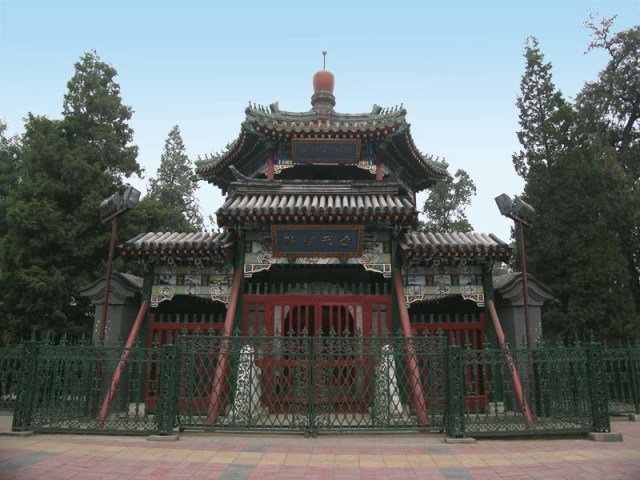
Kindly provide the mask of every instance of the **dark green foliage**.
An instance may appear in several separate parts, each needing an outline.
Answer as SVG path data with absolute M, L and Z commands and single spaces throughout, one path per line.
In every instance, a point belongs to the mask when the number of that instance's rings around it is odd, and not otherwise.
M 100 201 L 121 187 L 124 178 L 141 171 L 136 159 L 137 148 L 129 145 L 133 133 L 127 122 L 131 116 L 131 108 L 122 104 L 118 84 L 113 81 L 117 72 L 94 53 L 87 53 L 75 64 L 76 72 L 68 84 L 62 121 L 31 115 L 26 120 L 19 173 L 19 182 L 10 190 L 7 200 L 7 228 L 3 241 L 3 254 L 0 284 L 2 294 L 1 313 L 4 318 L 4 338 L 26 337 L 33 330 L 86 331 L 91 327 L 90 306 L 77 295 L 78 288 L 92 281 L 103 272 L 107 255 L 109 228 L 99 222 L 97 210 Z
M 120 87 L 114 80 L 118 72 L 110 65 L 103 62 L 95 51 L 84 54 L 75 65 L 75 73 L 67 85 L 68 90 L 64 97 L 64 106 L 63 113 L 67 138 L 79 149 L 84 160 L 91 164 L 99 164 L 114 182 L 135 173 L 140 174 L 141 170 L 137 160 L 138 147 L 129 144 L 133 139 L 133 130 L 127 123 L 132 117 L 132 108 L 123 104 L 120 95 Z
M 513 162 L 517 173 L 526 180 L 532 168 L 548 166 L 555 158 L 568 150 L 572 142 L 572 108 L 564 99 L 553 83 L 550 63 L 544 63 L 544 57 L 539 48 L 538 41 L 534 38 L 527 38 L 525 51 L 526 67 L 520 86 L 520 93 L 516 103 L 519 109 L 519 121 L 522 128 L 517 134 L 523 149 L 513 156 Z
M 20 139 L 16 137 L 6 137 L 5 133 L 8 126 L 0 118 L 0 238 L 2 238 L 3 232 L 6 232 L 6 212 L 8 204 L 10 191 L 18 184 L 20 177 L 19 170 L 21 151 Z
M 152 216 L 161 221 L 164 231 L 195 231 L 203 228 L 203 220 L 195 194 L 197 187 L 191 162 L 186 154 L 186 150 L 177 125 L 171 129 L 166 140 L 163 152 L 161 156 L 161 163 L 155 178 L 150 180 L 149 197 L 146 208 L 154 211 Z M 157 205 L 150 205 L 153 201 Z
M 538 214 L 534 228 L 526 230 L 528 271 L 552 289 L 557 300 L 546 310 L 543 320 L 546 334 L 587 337 L 590 330 L 603 338 L 621 338 L 638 333 L 638 309 L 633 300 L 635 278 L 628 250 L 635 247 L 631 234 L 638 226 L 638 199 L 630 187 L 629 168 L 620 161 L 619 145 L 612 144 L 610 113 L 595 107 L 605 101 L 594 92 L 600 88 L 587 83 L 574 108 L 553 85 L 550 64 L 545 62 L 536 40 L 529 39 L 525 48 L 526 67 L 517 104 L 520 110 L 520 130 L 518 136 L 523 148 L 513 158 L 516 171 L 527 181 L 524 194 Z
M 5 123 L 0 118 L 0 280 L 3 276 L 3 273 L 6 269 L 5 265 L 6 251 L 6 233 L 8 228 L 7 219 L 7 213 L 9 206 L 11 193 L 20 182 L 20 171 L 21 149 L 20 140 L 16 137 L 8 137 L 5 135 L 7 127 Z M 4 300 L 0 293 L 0 315 L 3 311 Z M 0 346 L 2 343 L 2 337 L 0 334 Z
M 546 183 L 536 183 L 536 179 L 531 178 L 525 190 L 528 200 L 537 206 L 538 217 L 534 228 L 525 230 L 529 272 L 552 289 L 556 300 L 545 316 L 545 328 L 548 333 L 555 332 L 567 336 L 586 338 L 591 330 L 605 337 L 618 337 L 633 334 L 635 313 L 629 286 L 627 265 L 623 253 L 623 246 L 615 229 L 615 219 L 623 200 L 620 185 L 623 180 L 618 165 L 605 159 L 598 159 L 594 152 L 583 150 L 564 156 L 548 169 Z
M 470 205 L 472 196 L 476 195 L 476 186 L 466 171 L 458 169 L 453 178 L 437 183 L 430 192 L 423 207 L 423 212 L 427 218 L 422 227 L 425 231 L 434 232 L 448 232 L 452 231 L 469 232 L 473 229 L 466 216 L 465 208 Z
M 640 25 L 614 34 L 611 31 L 615 17 L 610 19 L 603 18 L 597 19 L 594 15 L 585 25 L 592 31 L 592 41 L 588 50 L 599 49 L 603 50 L 610 56 L 607 65 L 599 74 L 597 81 L 587 83 L 577 97 L 576 104 L 585 132 L 602 153 L 615 159 L 626 175 L 625 185 L 621 186 L 627 193 L 625 207 L 620 216 L 617 231 L 623 243 L 625 257 L 627 261 L 636 310 L 640 313 L 640 207 L 640 190 L 637 183 L 640 178 Z

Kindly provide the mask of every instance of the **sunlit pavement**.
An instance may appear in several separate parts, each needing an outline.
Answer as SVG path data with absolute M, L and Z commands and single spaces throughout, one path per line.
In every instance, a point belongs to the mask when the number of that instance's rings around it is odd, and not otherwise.
M 0 480 L 18 479 L 77 480 L 101 479 L 120 480 L 216 479 L 231 480 L 256 479 L 375 479 L 554 479 L 623 479 L 640 480 L 640 422 L 630 422 L 625 419 L 613 419 L 612 430 L 622 434 L 624 441 L 620 443 L 596 442 L 581 438 L 518 440 L 479 440 L 474 444 L 444 444 L 442 435 L 425 434 L 391 435 L 321 435 L 316 438 L 305 438 L 301 435 L 251 434 L 183 434 L 177 442 L 152 442 L 143 437 L 61 435 L 42 434 L 26 437 L 0 436 Z

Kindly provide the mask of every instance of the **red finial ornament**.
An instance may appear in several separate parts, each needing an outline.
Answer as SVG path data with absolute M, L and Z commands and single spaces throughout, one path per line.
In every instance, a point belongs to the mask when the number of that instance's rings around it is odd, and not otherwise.
M 322 51 L 323 57 L 323 69 L 315 73 L 313 80 L 314 93 L 311 99 L 311 103 L 319 118 L 322 119 L 327 118 L 333 112 L 333 108 L 335 105 L 335 98 L 333 94 L 335 80 L 334 76 L 331 72 L 326 70 L 326 51 Z

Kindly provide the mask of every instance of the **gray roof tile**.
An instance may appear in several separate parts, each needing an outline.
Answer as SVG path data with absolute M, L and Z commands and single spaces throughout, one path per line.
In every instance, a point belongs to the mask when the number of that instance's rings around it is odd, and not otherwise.
M 338 217 L 345 215 L 363 217 L 381 217 L 390 215 L 403 217 L 412 223 L 417 221 L 417 211 L 411 200 L 404 196 L 365 194 L 307 194 L 285 193 L 278 194 L 244 193 L 238 193 L 228 198 L 217 212 L 219 225 L 227 225 L 239 220 L 255 217 L 289 215 L 306 217 L 313 216 L 326 216 L 330 215 Z
M 235 244 L 235 235 L 230 232 L 217 232 L 213 233 L 205 232 L 188 233 L 170 232 L 147 232 L 139 235 L 125 242 L 118 247 L 122 254 L 164 253 L 173 252 L 173 253 L 218 252 Z
M 406 256 L 415 257 L 433 257 L 454 255 L 455 256 L 494 256 L 501 260 L 507 260 L 511 255 L 511 248 L 508 244 L 492 234 L 469 232 L 428 233 L 415 231 L 404 235 L 401 240 L 400 245 Z

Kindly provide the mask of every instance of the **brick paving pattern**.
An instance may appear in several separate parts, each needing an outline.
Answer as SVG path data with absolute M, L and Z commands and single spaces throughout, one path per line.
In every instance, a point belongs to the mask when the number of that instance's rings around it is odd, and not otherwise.
M 185 434 L 176 442 L 152 442 L 140 437 L 82 436 L 74 435 L 36 435 L 29 437 L 0 436 L 0 480 L 185 480 L 189 479 L 232 480 L 300 479 L 317 480 L 403 480 L 416 479 L 485 480 L 493 479 L 640 480 L 640 423 L 617 420 L 612 423 L 612 430 L 623 434 L 623 443 L 593 442 L 582 438 L 562 439 L 494 440 L 481 439 L 475 444 L 444 444 L 442 435 L 321 435 L 316 439 L 290 435 L 255 434 L 251 435 L 207 434 Z

